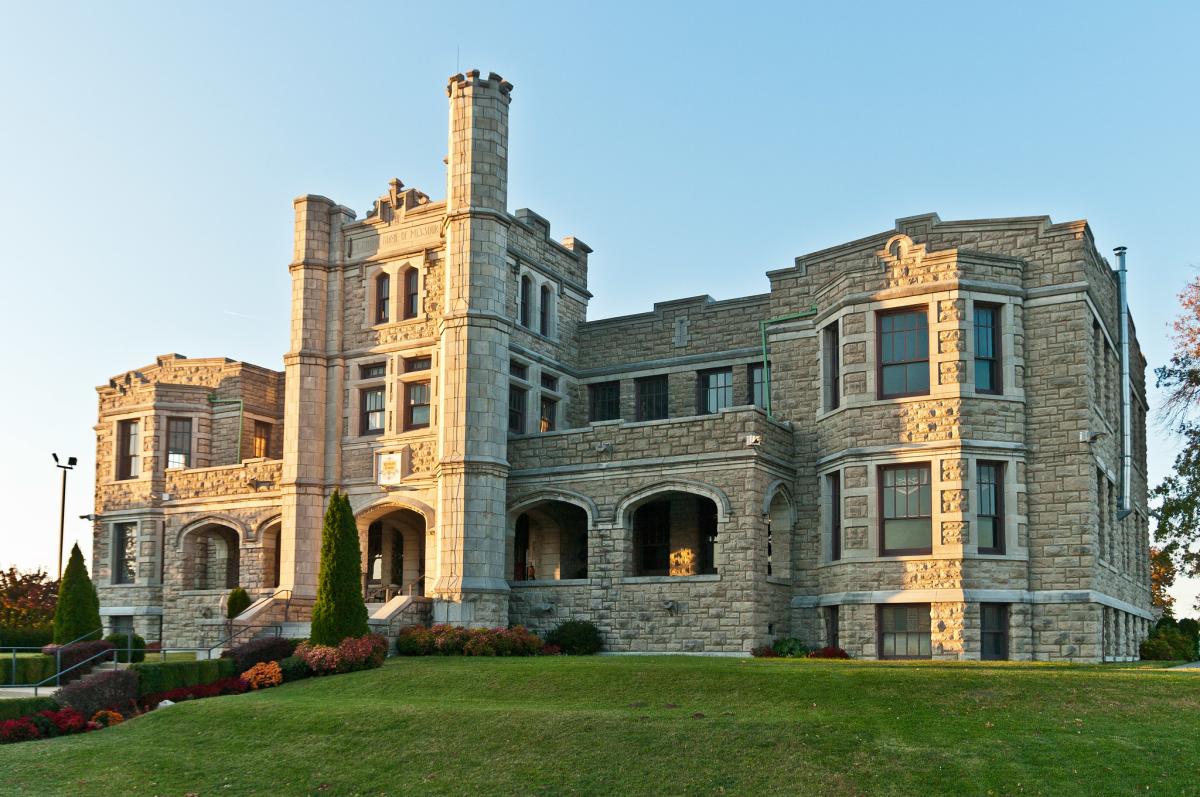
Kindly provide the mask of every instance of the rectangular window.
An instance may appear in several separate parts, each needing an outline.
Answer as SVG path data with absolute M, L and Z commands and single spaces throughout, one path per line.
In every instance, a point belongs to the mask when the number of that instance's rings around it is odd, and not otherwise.
M 414 268 L 410 268 L 405 273 L 404 278 L 405 292 L 404 319 L 413 319 L 417 317 L 419 313 L 419 272 Z
M 589 418 L 590 422 L 613 420 L 620 417 L 620 381 L 609 382 L 589 385 Z
M 115 523 L 113 537 L 113 567 L 112 584 L 133 584 L 136 578 L 137 544 L 136 536 L 138 524 L 134 522 Z
M 526 426 L 526 390 L 515 385 L 510 385 L 509 391 L 508 424 L 509 431 L 518 434 L 524 434 Z
M 640 378 L 635 381 L 636 421 L 646 421 L 668 418 L 668 375 L 655 376 Z
M 1009 606 L 1006 604 L 980 603 L 982 640 L 981 655 L 981 660 L 1008 660 L 1008 648 Z
M 192 437 L 192 420 L 188 418 L 168 418 L 167 425 L 168 450 L 167 455 L 167 468 L 187 468 L 191 466 Z
M 886 398 L 927 394 L 929 390 L 928 333 L 927 309 L 921 309 L 881 314 L 878 318 L 879 373 L 879 397 Z
M 542 395 L 540 401 L 539 432 L 545 432 L 554 431 L 556 427 L 557 406 L 558 402 L 552 397 L 546 395 Z
M 385 388 L 381 386 L 361 390 L 361 421 L 360 432 L 362 435 L 381 434 L 384 429 Z
M 640 508 L 636 511 L 634 520 L 637 563 L 637 576 L 669 575 L 670 565 L 670 503 L 666 501 L 655 501 Z
M 698 373 L 698 414 L 714 413 L 733 405 L 732 369 L 721 369 L 710 371 L 703 371 Z
M 838 322 L 836 321 L 824 328 L 822 335 L 823 380 L 825 389 L 824 400 L 824 410 L 829 411 L 840 407 L 840 351 Z
M 140 453 L 141 449 L 140 432 L 140 422 L 136 420 L 125 420 L 118 422 L 117 430 L 117 479 L 122 480 L 137 478 L 140 474 Z
M 1097 538 L 1098 550 L 1098 558 L 1108 560 L 1107 520 L 1106 516 L 1107 502 L 1106 492 L 1107 482 L 1106 476 L 1102 470 L 1096 469 L 1096 504 L 1098 512 Z
M 548 390 L 557 391 L 559 380 L 556 375 L 545 373 L 543 372 L 540 377 L 540 381 L 541 387 Z
M 270 441 L 272 429 L 272 425 L 262 421 L 254 420 L 253 456 L 257 458 L 270 458 Z
M 978 492 L 977 523 L 978 527 L 978 553 L 1001 554 L 1005 551 L 1003 509 L 1003 463 L 981 461 L 977 464 Z
M 879 659 L 900 659 L 931 658 L 931 617 L 929 604 L 906 604 L 879 606 L 880 647 Z
M 411 382 L 405 384 L 405 429 L 427 428 L 430 424 L 430 382 Z
M 930 554 L 932 550 L 932 522 L 930 465 L 915 465 L 889 466 L 880 469 L 881 530 L 880 555 L 913 555 Z
M 404 359 L 405 372 L 417 372 L 429 370 L 431 367 L 431 357 L 427 355 L 408 358 Z
M 829 490 L 830 504 L 831 560 L 836 561 L 841 559 L 841 539 L 842 535 L 841 520 L 842 499 L 841 494 L 841 475 L 838 471 L 827 475 L 827 482 Z
M 998 393 L 1002 392 L 1001 367 L 1000 308 L 993 305 L 974 304 L 975 383 L 976 393 Z
M 761 362 L 748 365 L 747 378 L 749 387 L 748 398 L 748 403 L 761 408 L 766 408 L 766 371 Z
M 387 273 L 379 275 L 376 279 L 376 303 L 375 322 L 378 324 L 387 323 L 390 319 L 390 277 Z
M 128 635 L 134 633 L 133 615 L 110 615 L 109 620 L 112 634 L 124 634 Z
M 840 647 L 839 620 L 839 606 L 828 606 L 825 611 L 826 627 L 826 644 L 830 647 Z
M 528 380 L 528 366 L 514 360 L 510 360 L 510 374 L 514 377 L 524 380 Z
M 381 362 L 362 366 L 360 370 L 360 377 L 364 379 L 384 378 L 386 374 L 386 364 Z

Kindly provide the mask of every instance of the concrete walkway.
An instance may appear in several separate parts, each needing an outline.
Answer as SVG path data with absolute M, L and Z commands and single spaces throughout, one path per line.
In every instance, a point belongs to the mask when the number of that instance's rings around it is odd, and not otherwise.
M 35 693 L 33 687 L 0 687 L 0 699 L 34 697 Z M 43 697 L 52 695 L 56 688 L 52 685 L 39 688 L 36 696 Z
M 1181 665 L 1178 665 L 1167 669 L 1175 670 L 1194 669 L 1200 671 L 1200 661 L 1196 661 Z

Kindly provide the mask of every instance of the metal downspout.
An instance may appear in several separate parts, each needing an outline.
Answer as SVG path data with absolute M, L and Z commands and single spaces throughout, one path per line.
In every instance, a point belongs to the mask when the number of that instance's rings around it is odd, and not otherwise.
M 1132 513 L 1131 496 L 1132 445 L 1129 316 L 1127 288 L 1126 247 L 1120 246 L 1113 249 L 1118 259 L 1120 351 L 1121 389 L 1121 444 L 1122 448 L 1120 486 L 1117 519 L 1122 521 Z
M 773 417 L 772 412 L 770 369 L 768 358 L 767 327 L 793 320 L 812 317 L 817 313 L 817 307 L 814 303 L 806 310 L 796 313 L 767 319 L 760 321 L 760 331 L 763 373 L 764 377 L 764 387 L 765 407 L 768 417 Z
M 226 404 L 237 404 L 239 407 L 239 423 L 237 439 L 237 464 L 241 464 L 243 460 L 242 450 L 244 419 L 244 399 L 231 399 L 223 400 L 215 398 L 215 394 L 209 394 L 208 399 L 209 403 L 213 405 Z

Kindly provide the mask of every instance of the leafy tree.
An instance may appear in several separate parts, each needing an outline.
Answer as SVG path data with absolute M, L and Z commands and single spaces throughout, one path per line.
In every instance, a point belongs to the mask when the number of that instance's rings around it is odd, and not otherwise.
M 1176 567 L 1168 552 L 1155 547 L 1150 547 L 1150 565 L 1151 597 L 1152 605 L 1161 608 L 1165 617 L 1173 616 L 1174 597 L 1169 594 L 1169 590 L 1174 584 L 1177 572 Z
M 100 620 L 98 595 L 89 577 L 80 548 L 75 544 L 72 548 L 68 564 L 63 574 L 54 619 L 54 643 L 64 644 L 96 630 L 95 638 L 99 638 Z
M 58 582 L 50 580 L 46 572 L 41 569 L 24 573 L 20 572 L 13 566 L 6 570 L 0 570 L 0 627 L 17 628 L 47 627 L 52 624 L 57 603 Z
M 1161 544 L 1161 552 L 1181 569 L 1183 576 L 1200 576 L 1200 439 L 1200 356 L 1200 277 L 1195 277 L 1179 295 L 1181 312 L 1173 324 L 1173 353 L 1167 364 L 1155 370 L 1158 386 L 1167 393 L 1160 417 L 1181 437 L 1182 445 L 1176 457 L 1173 470 L 1151 493 L 1159 504 L 1153 513 L 1157 521 L 1155 537 Z
M 312 615 L 311 640 L 316 645 L 336 646 L 343 638 L 363 636 L 368 633 L 367 614 L 362 590 L 361 573 L 361 552 L 356 525 L 347 495 L 335 490 L 330 499 L 324 519 L 317 596 Z

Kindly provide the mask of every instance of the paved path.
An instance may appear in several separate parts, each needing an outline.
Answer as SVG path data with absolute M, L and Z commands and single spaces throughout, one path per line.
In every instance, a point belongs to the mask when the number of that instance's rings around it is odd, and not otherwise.
M 0 700 L 8 698 L 17 698 L 34 697 L 35 695 L 33 687 L 0 687 Z M 52 686 L 43 686 L 38 689 L 37 696 L 48 696 L 52 695 L 56 687 Z
M 1167 669 L 1175 670 L 1190 669 L 1196 669 L 1200 670 L 1200 661 L 1196 661 L 1181 665 L 1178 665 Z

